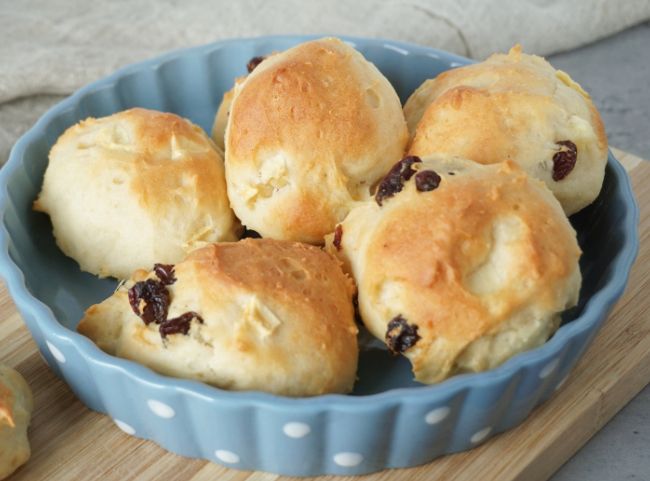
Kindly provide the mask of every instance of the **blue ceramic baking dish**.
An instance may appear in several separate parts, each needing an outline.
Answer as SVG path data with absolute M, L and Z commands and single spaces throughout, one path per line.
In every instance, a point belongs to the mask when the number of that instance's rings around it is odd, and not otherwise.
M 49 149 L 66 128 L 87 116 L 101 117 L 134 106 L 176 112 L 209 130 L 222 95 L 242 73 L 250 57 L 285 49 L 311 37 L 290 36 L 232 40 L 176 52 L 127 67 L 106 78 L 86 86 L 47 112 L 14 146 L 8 163 L 0 172 L 0 270 L 22 316 L 50 367 L 64 379 L 87 407 L 108 414 L 124 432 L 153 441 L 178 454 L 205 459 L 239 469 L 259 470 L 290 475 L 361 474 L 388 468 L 420 465 L 444 454 L 472 448 L 497 433 L 515 426 L 560 387 L 623 291 L 637 250 L 638 212 L 625 171 L 613 156 L 609 157 L 604 186 L 597 202 L 572 218 L 584 253 L 581 263 L 584 280 L 578 307 L 565 314 L 563 325 L 546 345 L 515 357 L 493 371 L 454 377 L 435 386 L 414 383 L 407 360 L 389 356 L 383 348 L 370 346 L 361 353 L 359 379 L 353 394 L 294 399 L 257 392 L 228 392 L 197 382 L 164 377 L 136 363 L 107 355 L 74 330 L 85 308 L 109 295 L 116 283 L 81 272 L 76 263 L 62 254 L 55 245 L 48 217 L 30 209 L 41 185 Z M 432 49 L 393 41 L 346 38 L 390 79 L 403 101 L 422 81 L 444 70 L 468 63 L 467 59 Z

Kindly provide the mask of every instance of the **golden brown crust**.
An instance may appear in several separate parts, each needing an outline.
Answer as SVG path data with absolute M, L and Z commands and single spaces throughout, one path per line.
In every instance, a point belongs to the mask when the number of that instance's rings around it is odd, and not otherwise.
M 254 389 L 292 396 L 313 395 L 351 390 L 355 377 L 358 354 L 352 304 L 353 282 L 341 271 L 338 261 L 320 249 L 302 244 L 266 239 L 248 239 L 235 243 L 214 244 L 195 251 L 175 267 L 176 282 L 170 286 L 171 299 L 169 319 L 189 311 L 198 312 L 204 323 L 193 322 L 189 335 L 170 335 L 163 343 L 155 324 L 145 325 L 132 311 L 127 298 L 127 288 L 120 289 L 107 300 L 88 309 L 78 328 L 79 332 L 89 337 L 107 352 L 137 361 L 165 374 L 200 380 L 226 389 L 243 390 Z
M 492 94 L 486 91 L 468 87 L 458 87 L 445 92 L 435 101 L 435 108 L 429 107 L 424 114 L 409 149 L 409 154 L 421 156 L 429 154 L 433 145 L 439 146 L 435 151 L 449 153 L 470 159 L 480 159 L 479 162 L 486 164 L 501 162 L 515 157 L 516 145 L 512 140 L 518 129 L 522 128 L 518 121 L 526 122 L 526 118 L 518 118 L 511 122 L 504 118 L 503 111 L 509 111 L 509 102 L 517 103 L 523 99 L 521 95 L 508 97 L 500 93 Z M 436 125 L 436 129 L 428 129 L 432 125 Z
M 291 155 L 300 155 L 310 151 L 320 152 L 335 149 L 332 153 L 341 162 L 362 156 L 367 139 L 375 137 L 377 120 L 368 114 L 365 98 L 365 90 L 349 69 L 341 69 L 350 54 L 345 49 L 337 48 L 326 41 L 316 41 L 303 44 L 261 64 L 247 79 L 245 88 L 239 92 L 232 113 L 232 123 L 239 128 L 232 129 L 228 144 L 233 165 L 239 161 L 246 162 L 251 151 L 260 148 L 284 151 Z
M 506 327 L 516 332 L 527 328 L 526 324 L 541 322 L 540 327 L 530 330 L 547 335 L 555 328 L 557 314 L 577 301 L 580 278 L 578 263 L 580 252 L 573 230 L 551 193 L 539 182 L 531 179 L 512 162 L 483 167 L 464 160 L 439 158 L 413 165 L 419 170 L 435 170 L 441 177 L 440 186 L 431 192 L 418 192 L 412 180 L 407 182 L 403 191 L 384 201 L 381 207 L 374 203 L 369 203 L 352 211 L 342 224 L 343 234 L 341 255 L 351 267 L 358 285 L 360 309 L 364 322 L 375 336 L 384 339 L 389 321 L 399 315 L 418 328 L 419 341 L 405 353 L 412 362 L 416 378 L 424 382 L 435 382 L 462 369 L 484 369 L 491 365 L 490 355 L 502 360 L 522 350 L 511 340 L 503 346 L 492 346 L 487 354 L 482 352 L 460 362 L 463 352 L 479 339 L 496 334 Z
M 456 155 L 485 164 L 513 160 L 526 170 L 528 174 L 545 182 L 561 203 L 566 213 L 570 215 L 586 206 L 596 198 L 602 185 L 607 154 L 607 139 L 602 121 L 587 93 L 564 72 L 555 70 L 542 58 L 522 53 L 520 47 L 514 47 L 508 55 L 497 54 L 480 63 L 451 70 L 423 83 L 405 104 L 404 111 L 413 136 L 409 150 L 409 154 L 422 156 L 437 153 Z M 557 142 L 572 141 L 577 146 L 578 157 L 574 169 L 560 181 L 553 179 L 553 156 L 559 149 Z
M 0 479 L 7 477 L 30 458 L 30 448 L 27 436 L 27 430 L 30 420 L 33 407 L 33 402 L 31 390 L 20 374 L 7 366 L 0 365 Z
M 396 209 L 386 216 L 375 234 L 380 241 L 370 245 L 367 252 L 365 273 L 372 278 L 381 278 L 384 272 L 426 292 L 427 296 L 434 295 L 438 302 L 414 304 L 412 311 L 419 319 L 426 319 L 423 329 L 432 330 L 432 337 L 445 337 L 449 339 L 473 339 L 486 332 L 520 305 L 522 297 L 529 299 L 534 295 L 548 309 L 554 308 L 554 285 L 569 274 L 566 261 L 570 259 L 577 260 L 579 253 L 574 233 L 565 222 L 543 222 L 557 217 L 557 212 L 545 197 L 530 194 L 535 192 L 525 174 L 511 163 L 503 163 L 496 175 L 487 178 L 480 176 L 462 181 L 455 179 L 463 176 L 446 176 L 438 189 L 429 195 L 422 193 L 417 196 L 435 200 L 436 208 L 432 209 L 431 202 L 420 201 L 407 209 Z M 504 285 L 503 291 L 498 293 L 499 309 L 495 310 L 467 288 L 465 281 L 477 267 L 481 266 L 493 247 L 492 226 L 497 218 L 515 215 L 521 224 L 521 232 L 517 242 L 517 255 L 522 259 L 521 272 L 510 272 L 513 281 L 527 275 L 535 279 L 536 289 L 529 288 L 522 292 L 510 285 Z M 464 315 L 457 317 L 459 304 Z
M 118 155 L 122 155 L 122 151 L 132 153 L 128 169 L 131 174 L 138 172 L 137 176 L 133 176 L 130 192 L 136 197 L 140 205 L 151 212 L 152 216 L 163 216 L 168 210 L 178 205 L 178 199 L 173 195 L 185 181 L 195 182 L 195 196 L 192 202 L 199 209 L 222 205 L 226 202 L 224 188 L 214 188 L 215 179 L 223 179 L 222 160 L 201 128 L 174 114 L 138 108 L 134 108 L 111 116 L 116 125 L 113 132 L 113 138 L 111 144 L 98 142 L 98 147 L 109 150 Z M 89 118 L 68 129 L 53 148 L 52 156 L 56 156 L 59 148 L 69 142 L 74 142 L 87 131 L 94 128 L 106 120 Z
M 99 119 L 87 119 L 65 131 L 51 150 L 42 190 L 33 208 L 50 214 L 57 243 L 65 253 L 79 262 L 82 269 L 101 276 L 127 277 L 134 269 L 147 267 L 156 262 L 177 262 L 191 249 L 219 240 L 235 240 L 240 229 L 227 199 L 223 161 L 213 143 L 199 127 L 176 115 L 136 108 Z
M 402 154 L 407 141 L 407 131 L 398 97 L 386 79 L 355 50 L 337 39 L 322 39 L 305 43 L 266 59 L 236 88 L 226 132 L 226 164 L 230 198 L 234 209 L 244 224 L 268 237 L 319 243 L 345 215 L 353 202 L 369 196 L 369 188 Z

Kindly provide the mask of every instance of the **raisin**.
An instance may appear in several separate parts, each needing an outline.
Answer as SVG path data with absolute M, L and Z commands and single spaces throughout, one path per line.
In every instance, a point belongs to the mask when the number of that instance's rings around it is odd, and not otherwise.
M 251 73 L 259 64 L 263 62 L 266 58 L 265 56 L 258 56 L 251 58 L 247 64 L 247 67 L 248 73 Z
M 422 162 L 420 158 L 416 156 L 407 156 L 395 164 L 381 182 L 378 187 L 375 197 L 376 202 L 381 206 L 384 200 L 393 196 L 402 190 L 404 182 L 408 181 L 416 171 L 410 167 L 412 164 Z
M 165 338 L 170 334 L 180 333 L 188 334 L 192 319 L 196 319 L 203 324 L 203 319 L 196 313 L 192 311 L 183 314 L 175 318 L 167 319 L 170 301 L 170 294 L 166 286 L 172 284 L 177 280 L 174 275 L 174 265 L 168 264 L 154 264 L 154 273 L 160 280 L 148 279 L 135 283 L 128 291 L 128 299 L 134 313 L 140 317 L 147 326 L 153 322 L 160 325 L 159 330 L 161 337 Z
M 440 185 L 441 178 L 435 171 L 429 170 L 425 170 L 417 173 L 415 177 L 415 181 L 417 190 L 421 192 L 430 191 L 434 190 Z
M 181 333 L 185 335 L 189 332 L 191 325 L 191 321 L 195 318 L 198 322 L 203 323 L 203 319 L 195 312 L 191 311 L 183 314 L 175 318 L 169 319 L 160 324 L 159 331 L 162 338 L 165 338 L 171 334 Z
M 129 290 L 128 295 L 129 302 L 135 314 L 139 316 L 147 326 L 152 322 L 159 323 L 164 322 L 166 318 L 170 301 L 170 296 L 168 291 L 163 282 L 151 279 L 135 283 Z M 142 302 L 144 305 L 141 311 Z
M 393 354 L 403 353 L 417 343 L 421 337 L 418 334 L 418 326 L 414 324 L 409 324 L 400 314 L 393 318 L 388 324 L 385 339 L 390 352 Z
M 335 229 L 334 235 L 333 244 L 336 247 L 337 251 L 341 251 L 341 244 L 343 232 L 342 225 L 338 224 Z
M 154 265 L 154 272 L 156 275 L 164 285 L 170 285 L 176 282 L 176 278 L 174 275 L 174 265 L 170 264 L 160 264 L 158 263 Z
M 571 140 L 557 141 L 556 144 L 560 146 L 560 150 L 553 155 L 553 170 L 552 177 L 554 181 L 559 181 L 563 179 L 572 171 L 575 166 L 577 158 L 577 147 Z
M 241 237 L 242 239 L 247 238 L 262 238 L 262 237 L 257 231 L 250 229 L 249 229 L 245 226 L 244 225 L 244 230 L 242 235 Z

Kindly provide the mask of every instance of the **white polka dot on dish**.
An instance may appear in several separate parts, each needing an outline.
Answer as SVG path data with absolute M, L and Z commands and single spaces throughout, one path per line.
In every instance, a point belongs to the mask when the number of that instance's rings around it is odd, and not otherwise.
M 481 442 L 485 439 L 486 439 L 492 430 L 492 426 L 488 426 L 473 434 L 471 438 L 470 439 L 471 443 L 476 444 Z
M 120 429 L 127 434 L 132 435 L 134 435 L 136 432 L 134 428 L 128 424 L 118 419 L 113 419 L 114 422 L 118 427 Z
M 311 432 L 311 428 L 308 424 L 300 422 L 288 422 L 283 427 L 283 431 L 286 436 L 293 438 L 303 438 Z
M 240 457 L 235 453 L 231 451 L 227 450 L 222 450 L 220 449 L 215 451 L 215 455 L 217 459 L 225 463 L 230 464 L 234 464 L 239 463 Z
M 333 459 L 336 464 L 342 467 L 354 467 L 359 465 L 363 461 L 363 457 L 360 453 L 352 452 L 341 452 L 334 455 Z
M 446 418 L 447 418 L 450 412 L 450 408 L 446 406 L 442 407 L 439 407 L 428 412 L 425 416 L 425 423 L 432 425 L 437 424 L 441 422 Z
M 170 406 L 160 401 L 151 399 L 147 401 L 149 409 L 156 415 L 162 418 L 168 419 L 174 417 L 175 413 L 174 409 Z
M 66 359 L 62 352 L 54 345 L 49 341 L 46 341 L 46 344 L 53 357 L 60 363 L 65 363 Z

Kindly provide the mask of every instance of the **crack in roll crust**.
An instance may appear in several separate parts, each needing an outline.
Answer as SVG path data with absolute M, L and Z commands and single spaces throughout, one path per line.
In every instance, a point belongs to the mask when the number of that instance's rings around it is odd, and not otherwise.
M 305 43 L 267 58 L 244 80 L 236 85 L 225 134 L 226 169 L 228 192 L 233 208 L 242 222 L 265 237 L 321 243 L 324 235 L 333 231 L 337 222 L 342 220 L 355 202 L 369 198 L 371 187 L 403 153 L 408 139 L 408 133 L 398 97 L 388 80 L 356 50 L 337 39 L 322 39 Z M 223 125 L 223 106 L 215 124 Z
M 32 393 L 27 383 L 18 372 L 0 363 L 0 479 L 6 478 L 30 458 L 30 447 L 27 432 L 33 408 L 33 400 Z
M 403 108 L 412 138 L 408 153 L 421 156 L 436 153 L 456 155 L 485 164 L 512 160 L 519 164 L 528 174 L 545 182 L 561 203 L 567 215 L 577 212 L 595 200 L 601 189 L 607 157 L 607 140 L 603 123 L 588 94 L 564 72 L 555 69 L 543 58 L 522 53 L 518 45 L 507 54 L 495 54 L 483 62 L 450 70 L 424 82 L 410 97 Z M 572 141 L 577 147 L 577 161 L 573 170 L 562 178 L 554 178 L 553 158 L 557 151 L 557 141 Z
M 331 235 L 327 240 L 327 249 L 341 258 L 357 282 L 360 313 L 365 324 L 376 337 L 383 340 L 391 331 L 389 323 L 399 316 L 417 328 L 418 341 L 403 352 L 412 362 L 415 378 L 426 383 L 436 382 L 456 373 L 490 369 L 521 351 L 542 345 L 558 326 L 560 313 L 577 302 L 581 279 L 578 263 L 580 252 L 575 233 L 557 201 L 543 183 L 529 177 L 512 162 L 490 165 L 482 165 L 463 159 L 439 155 L 427 158 L 412 166 L 419 171 L 435 171 L 441 178 L 437 189 L 418 192 L 414 176 L 404 184 L 403 190 L 381 206 L 369 201 L 355 208 L 341 224 L 344 232 L 340 251 L 333 246 Z
M 195 251 L 174 267 L 175 282 L 167 286 L 170 296 L 168 318 L 177 318 L 187 312 L 201 317 L 202 322 L 190 321 L 186 334 L 180 329 L 162 339 L 155 323 L 146 324 L 133 312 L 126 293 L 133 283 L 156 277 L 153 272 L 137 271 L 128 283 L 103 302 L 88 308 L 77 330 L 91 339 L 105 352 L 142 363 L 163 374 L 202 381 L 225 389 L 238 390 L 259 390 L 290 396 L 307 396 L 350 391 L 355 380 L 358 352 L 352 300 L 354 289 L 352 281 L 343 273 L 337 260 L 318 248 L 303 244 L 265 239 L 247 239 L 234 243 L 213 244 Z
M 217 241 L 236 240 L 239 224 L 230 208 L 227 196 L 223 160 L 213 143 L 199 127 L 176 115 L 136 108 L 98 119 L 89 118 L 66 130 L 51 150 L 42 190 L 33 207 L 50 215 L 57 243 L 64 253 L 77 261 L 83 270 L 105 277 L 127 278 L 134 269 L 150 267 L 154 262 L 173 263 L 181 259 L 192 249 Z

